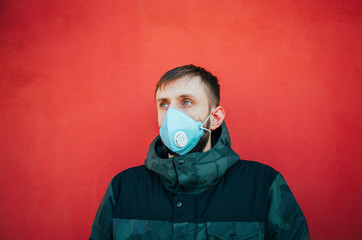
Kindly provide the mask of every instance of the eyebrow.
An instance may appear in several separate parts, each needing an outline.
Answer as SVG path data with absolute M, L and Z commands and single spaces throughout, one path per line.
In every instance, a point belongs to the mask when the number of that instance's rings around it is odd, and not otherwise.
M 190 98 L 198 100 L 199 99 L 195 96 L 191 94 L 183 94 L 179 96 L 176 97 L 179 98 Z M 157 98 L 156 101 L 158 102 L 162 101 L 166 101 L 170 99 L 169 98 L 165 98 L 161 97 L 162 98 Z
M 197 97 L 191 94 L 184 94 L 177 97 L 180 98 L 188 98 L 199 99 Z
M 160 98 L 156 99 L 156 102 L 165 101 L 169 99 L 167 98 Z

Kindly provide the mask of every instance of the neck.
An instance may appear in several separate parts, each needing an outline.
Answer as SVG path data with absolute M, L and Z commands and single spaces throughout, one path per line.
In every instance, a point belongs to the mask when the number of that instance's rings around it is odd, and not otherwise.
M 206 152 L 210 150 L 212 146 L 211 145 L 211 134 L 209 134 L 209 138 L 207 143 L 205 147 L 202 152 Z

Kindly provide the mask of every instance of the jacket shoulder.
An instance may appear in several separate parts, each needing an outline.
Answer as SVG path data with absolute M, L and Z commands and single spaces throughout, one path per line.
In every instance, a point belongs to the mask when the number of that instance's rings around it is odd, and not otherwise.
M 120 191 L 133 191 L 134 188 L 137 187 L 145 188 L 150 183 L 154 181 L 158 176 L 149 170 L 143 165 L 139 165 L 141 166 L 132 167 L 125 170 L 121 172 L 114 176 L 111 182 L 112 189 L 117 203 Z
M 260 180 L 266 180 L 270 184 L 275 180 L 276 176 L 280 173 L 273 168 L 265 164 L 259 162 L 247 160 L 240 160 L 230 168 L 230 172 L 237 172 L 238 176 L 240 174 L 247 176 L 251 179 L 257 178 Z
M 122 180 L 120 179 L 128 178 L 132 178 L 137 177 L 144 176 L 144 174 L 147 174 L 149 170 L 143 165 L 139 165 L 141 166 L 137 166 L 126 169 L 120 172 L 116 175 L 113 177 L 112 181 L 115 182 Z
M 238 163 L 243 165 L 243 167 L 249 167 L 259 169 L 265 171 L 269 171 L 274 172 L 272 171 L 278 172 L 275 169 L 270 166 L 256 161 L 241 159 Z

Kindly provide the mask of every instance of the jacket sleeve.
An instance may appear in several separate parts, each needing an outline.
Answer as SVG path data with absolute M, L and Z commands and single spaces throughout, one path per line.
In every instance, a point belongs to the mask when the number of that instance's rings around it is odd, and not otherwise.
M 112 239 L 113 230 L 112 221 L 112 215 L 115 204 L 114 196 L 112 188 L 112 182 L 111 182 L 108 187 L 105 193 L 97 212 L 94 220 L 92 228 L 90 238 L 88 239 L 93 240 L 101 240 Z
M 269 203 L 267 216 L 266 229 L 266 234 L 265 239 L 272 240 L 310 240 L 310 236 L 306 220 L 302 211 L 292 193 L 290 189 L 282 176 L 278 174 L 271 185 L 269 189 Z

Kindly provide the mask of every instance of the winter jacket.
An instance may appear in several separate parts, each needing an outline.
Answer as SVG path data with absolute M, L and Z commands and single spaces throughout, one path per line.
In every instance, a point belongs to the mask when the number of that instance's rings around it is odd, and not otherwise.
M 168 158 L 158 136 L 151 144 L 144 165 L 125 170 L 114 177 L 108 187 L 97 212 L 93 225 L 90 239 L 201 239 L 243 239 L 252 240 L 273 239 L 296 240 L 310 239 L 308 228 L 305 217 L 284 179 L 276 170 L 260 163 L 243 160 L 231 149 L 229 134 L 224 122 L 221 127 L 212 133 L 212 149 L 204 153 L 194 153 Z

